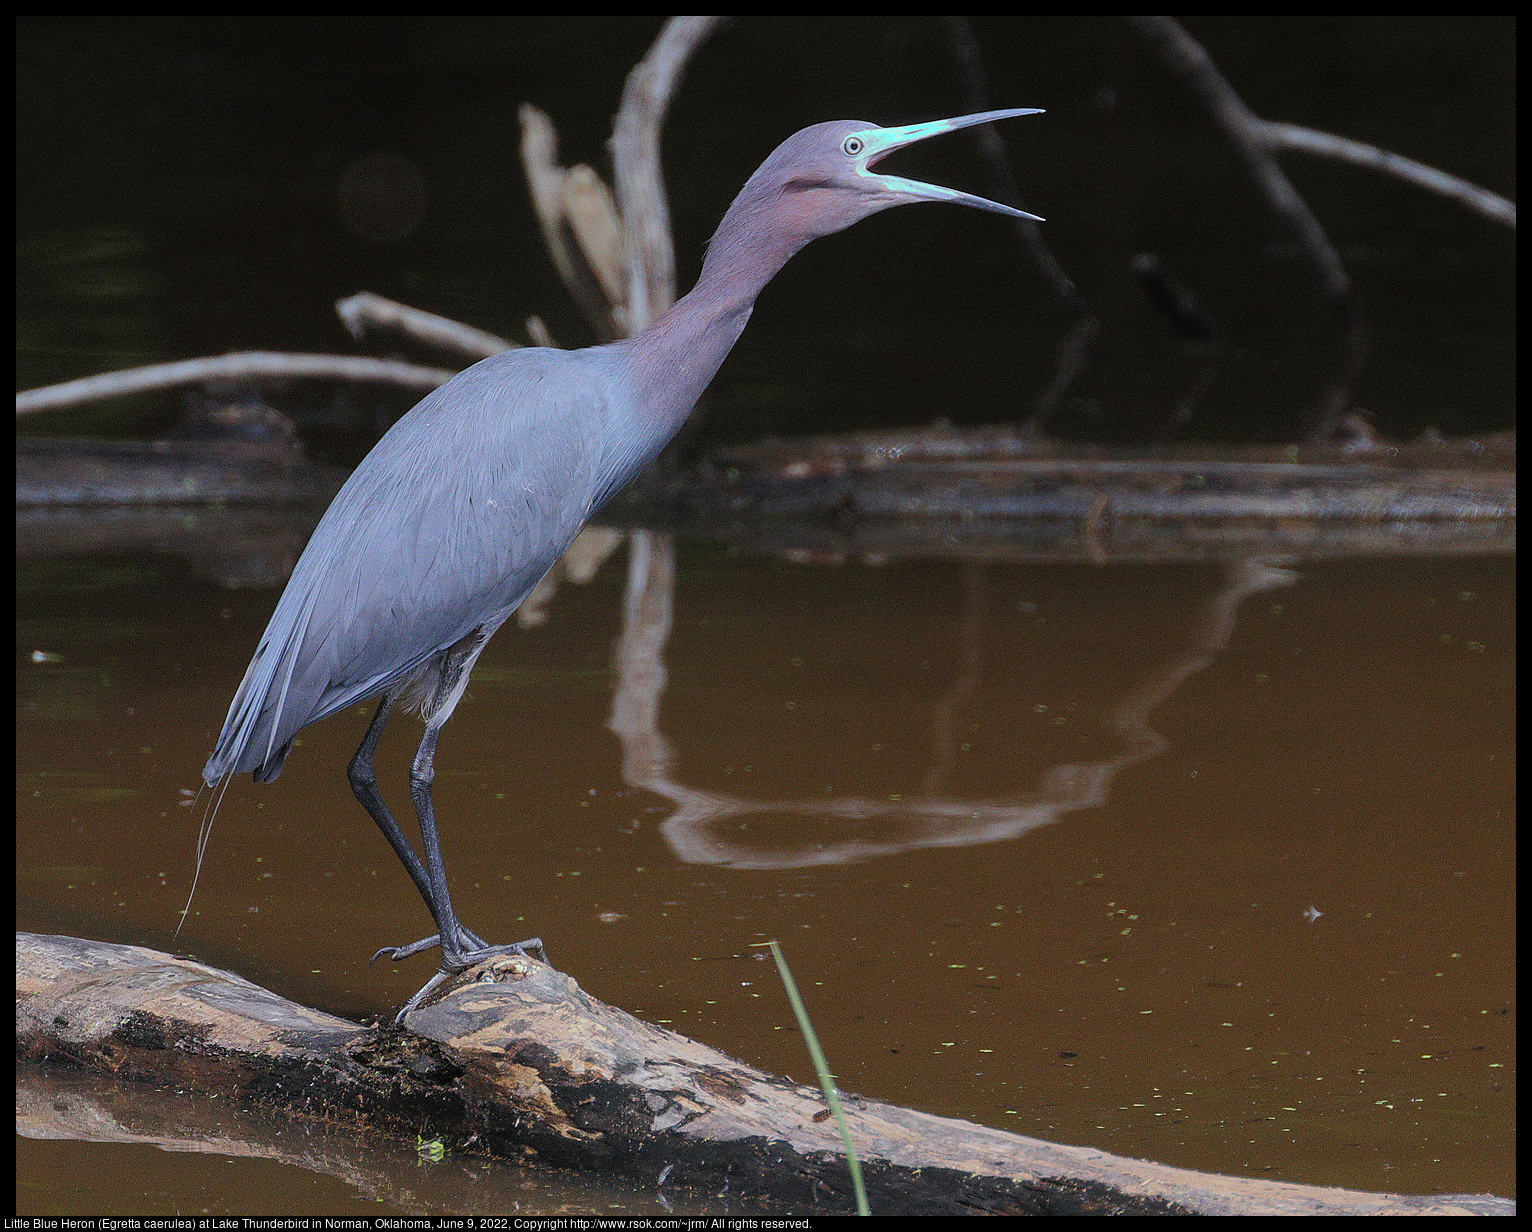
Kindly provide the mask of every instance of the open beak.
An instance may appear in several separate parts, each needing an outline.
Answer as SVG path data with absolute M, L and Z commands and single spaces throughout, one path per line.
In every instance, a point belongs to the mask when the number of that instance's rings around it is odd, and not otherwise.
M 993 201 L 957 190 L 900 177 L 874 174 L 869 168 L 894 151 L 926 138 L 995 120 L 1042 113 L 1040 108 L 997 110 L 897 127 L 868 129 L 849 135 L 847 142 L 860 141 L 862 149 L 857 153 L 856 173 L 875 181 L 880 189 L 911 200 L 928 200 L 963 204 L 1013 217 L 1042 222 L 1040 217 Z

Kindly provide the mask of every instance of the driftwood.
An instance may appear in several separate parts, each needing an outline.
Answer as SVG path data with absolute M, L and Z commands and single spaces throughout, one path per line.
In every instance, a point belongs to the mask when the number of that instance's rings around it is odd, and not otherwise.
M 568 976 L 528 959 L 501 959 L 476 969 L 441 998 L 408 1016 L 406 1029 L 363 1026 L 289 1002 L 235 975 L 146 948 L 19 933 L 17 937 L 17 1057 L 73 1063 L 108 1074 L 282 1111 L 296 1118 L 416 1136 L 425 1124 L 454 1148 L 621 1174 L 677 1192 L 729 1184 L 730 1192 L 825 1214 L 851 1209 L 850 1187 L 842 1148 L 819 1091 L 764 1072 L 591 998 Z M 1407 1197 L 1197 1173 L 1031 1138 L 849 1096 L 843 1101 L 875 1214 L 1510 1214 L 1515 1203 L 1489 1196 Z
M 16 448 L 17 474 L 16 501 L 19 507 L 67 506 L 190 505 L 327 501 L 338 491 L 348 472 L 338 468 L 316 465 L 301 455 L 277 453 L 260 445 L 222 441 L 120 441 L 18 437 Z
M 1186 444 L 1139 446 L 1098 445 L 1041 438 L 1009 426 L 958 428 L 940 422 L 927 428 L 783 439 L 714 451 L 695 485 L 699 499 L 722 490 L 736 509 L 755 492 L 780 499 L 793 484 L 802 490 L 800 509 L 811 511 L 824 505 L 815 482 L 839 481 L 863 496 L 857 505 L 862 513 L 934 516 L 1019 516 L 1085 513 L 1104 496 L 1116 512 L 1134 515 L 1308 517 L 1510 517 L 1515 511 L 1515 433 L 1496 433 L 1473 438 L 1428 437 L 1408 445 L 1367 436 L 1318 446 Z M 992 497 L 954 496 L 949 489 L 965 485 L 984 484 Z M 903 499 L 872 494 L 904 487 L 911 493 Z M 1390 493 L 1382 502 L 1368 493 Z
M 396 302 L 371 292 L 364 291 L 337 301 L 334 309 L 354 339 L 360 341 L 372 332 L 389 332 L 427 344 L 456 351 L 477 360 L 517 347 L 517 343 L 450 319 Z
M 605 522 L 665 527 L 765 551 L 823 558 L 858 556 L 881 559 L 923 555 L 994 560 L 1160 560 L 1223 559 L 1261 554 L 1317 556 L 1425 552 L 1503 552 L 1515 548 L 1515 433 L 1397 445 L 1366 438 L 1320 446 L 1102 446 L 1048 440 L 1009 426 L 960 429 L 938 424 L 927 429 L 842 434 L 781 440 L 717 450 L 688 471 L 644 476 L 601 515 Z
M 1514 455 L 1491 440 L 1402 448 L 1396 457 L 1311 448 L 1106 449 L 1024 441 L 1013 429 L 936 430 L 813 438 L 717 452 L 692 469 L 654 468 L 599 515 L 606 527 L 662 529 L 801 561 L 937 559 L 985 561 L 1168 562 L 1510 552 L 1516 545 Z M 144 550 L 187 557 L 200 575 L 233 584 L 279 585 L 343 472 L 264 457 L 240 463 L 224 447 L 190 461 L 185 443 L 50 442 L 18 441 L 18 552 L 27 557 L 105 550 Z
M 212 381 L 251 380 L 335 379 L 390 384 L 424 395 L 453 376 L 454 372 L 368 357 L 329 355 L 298 355 L 263 352 L 242 352 L 114 371 L 16 394 L 17 414 L 55 410 L 96 400 Z

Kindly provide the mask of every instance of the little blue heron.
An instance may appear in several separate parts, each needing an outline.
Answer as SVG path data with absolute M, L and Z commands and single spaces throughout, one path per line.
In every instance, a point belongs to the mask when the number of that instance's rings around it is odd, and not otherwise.
M 890 207 L 925 201 L 952 202 L 1039 222 L 1033 215 L 964 192 L 870 171 L 883 156 L 919 140 L 992 120 L 1038 113 L 1012 108 L 888 129 L 855 121 L 830 121 L 805 128 L 783 142 L 752 175 L 726 212 L 711 242 L 696 287 L 635 338 L 581 350 L 516 348 L 475 363 L 423 399 L 381 438 L 338 493 L 306 545 L 244 676 L 202 777 L 212 787 L 228 774 L 250 771 L 259 783 L 276 779 L 300 729 L 372 697 L 382 698 L 347 772 L 352 791 L 383 832 L 426 902 L 438 931 L 422 941 L 379 949 L 397 961 L 440 945 L 440 970 L 398 1013 L 398 1022 L 448 978 L 494 955 L 534 952 L 547 961 L 540 939 L 490 946 L 458 920 L 451 902 L 432 806 L 433 759 L 440 731 L 460 700 L 481 650 L 573 540 L 587 519 L 649 463 L 678 430 L 745 327 L 759 292 L 804 245 Z M 387 716 L 399 703 L 418 710 L 426 725 L 408 777 L 425 859 L 416 853 L 378 792 L 372 762 Z

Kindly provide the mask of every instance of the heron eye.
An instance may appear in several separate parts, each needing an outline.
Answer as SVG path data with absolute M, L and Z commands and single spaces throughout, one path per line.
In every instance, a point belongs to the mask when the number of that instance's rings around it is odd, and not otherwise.
M 864 144 L 860 137 L 854 135 L 846 138 L 842 147 L 845 154 L 854 157 L 862 152 Z

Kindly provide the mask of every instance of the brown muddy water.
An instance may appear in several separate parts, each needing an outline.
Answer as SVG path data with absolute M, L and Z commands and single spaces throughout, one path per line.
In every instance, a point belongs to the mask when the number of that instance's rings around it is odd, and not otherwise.
M 435 792 L 455 901 L 464 920 L 492 941 L 541 935 L 554 962 L 597 996 L 773 1071 L 808 1080 L 811 1066 L 762 942 L 780 940 L 844 1089 L 926 1111 L 1189 1168 L 1382 1191 L 1513 1193 L 1513 562 L 1510 556 L 1155 566 L 945 562 L 792 564 L 709 545 L 676 545 L 653 541 L 652 602 L 624 618 L 628 552 L 620 548 L 586 585 L 562 587 L 537 628 L 507 627 L 490 645 L 440 745 Z M 356 1019 L 389 1012 L 429 975 L 429 959 L 369 967 L 372 951 L 430 931 L 413 887 L 347 788 L 343 770 L 368 720 L 364 707 L 306 730 L 275 785 L 236 781 L 221 804 L 186 929 L 172 939 L 193 876 L 200 768 L 278 591 L 222 588 L 159 556 L 24 560 L 18 577 L 18 927 L 186 951 L 301 1001 Z M 246 1213 L 663 1211 L 657 1197 L 582 1178 L 416 1154 L 415 1144 L 361 1140 L 140 1091 L 32 1074 L 22 1100 L 94 1102 L 180 1141 L 177 1147 L 20 1137 L 17 1210 L 31 1214 L 100 1211 Z M 407 814 L 403 777 L 419 726 L 396 718 L 378 758 L 383 791 Z M 725 1197 L 676 1210 L 736 1210 Z

